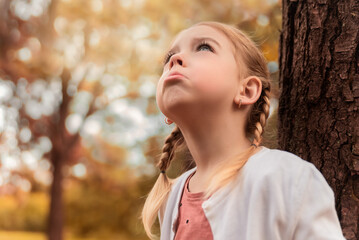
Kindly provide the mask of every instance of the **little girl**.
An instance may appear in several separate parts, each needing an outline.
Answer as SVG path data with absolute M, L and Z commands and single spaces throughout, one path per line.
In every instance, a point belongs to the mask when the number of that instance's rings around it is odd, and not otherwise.
M 160 174 L 145 203 L 142 214 L 144 227 L 151 240 L 155 237 L 151 230 L 154 221 L 159 217 L 162 240 L 211 240 L 277 240 L 344 239 L 335 209 L 334 194 L 322 175 L 313 165 L 288 152 L 269 149 L 260 145 L 263 131 L 269 112 L 269 100 L 270 84 L 269 75 L 265 59 L 252 41 L 240 31 L 233 27 L 215 22 L 201 22 L 179 33 L 165 59 L 162 75 L 158 83 L 157 92 L 157 102 L 160 109 L 165 116 L 167 124 L 176 123 L 172 133 L 167 137 L 159 163 Z M 187 147 L 195 163 L 196 167 L 184 173 L 175 180 L 169 179 L 165 173 L 179 145 Z

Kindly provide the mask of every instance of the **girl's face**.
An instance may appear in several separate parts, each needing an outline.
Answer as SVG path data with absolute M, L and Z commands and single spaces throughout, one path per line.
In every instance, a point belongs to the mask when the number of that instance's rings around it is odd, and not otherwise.
M 175 121 L 177 116 L 188 113 L 189 106 L 194 111 L 211 108 L 213 110 L 233 107 L 234 98 L 239 84 L 239 71 L 238 66 L 233 54 L 233 45 L 224 34 L 211 27 L 202 25 L 198 25 L 185 30 L 180 33 L 174 41 L 168 54 L 164 62 L 163 73 L 159 80 L 157 87 L 157 102 L 160 109 L 166 116 Z

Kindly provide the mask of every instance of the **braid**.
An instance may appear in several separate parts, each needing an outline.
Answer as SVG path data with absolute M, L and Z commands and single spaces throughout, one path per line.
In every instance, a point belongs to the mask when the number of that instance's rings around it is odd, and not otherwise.
M 158 163 L 157 166 L 161 171 L 166 171 L 170 164 L 172 159 L 173 159 L 176 148 L 184 142 L 184 139 L 182 134 L 178 126 L 176 126 L 171 133 L 165 140 L 165 143 L 162 149 L 162 154 Z
M 156 238 L 155 237 L 151 230 L 158 213 L 161 207 L 166 200 L 171 189 L 172 183 L 171 179 L 169 179 L 165 173 L 171 162 L 174 156 L 175 151 L 177 147 L 184 143 L 184 139 L 180 130 L 177 125 L 171 133 L 165 140 L 165 143 L 162 149 L 162 154 L 158 163 L 157 166 L 161 171 L 161 173 L 149 194 L 144 205 L 142 212 L 142 219 L 146 233 L 152 239 Z
M 261 143 L 262 139 L 262 133 L 263 135 L 265 124 L 266 126 L 267 119 L 269 115 L 270 103 L 268 95 L 269 95 L 269 89 L 265 89 L 262 93 L 261 100 L 259 104 L 261 107 L 262 108 L 259 115 L 259 122 L 258 120 L 255 124 L 254 135 L 254 144 L 258 146 Z

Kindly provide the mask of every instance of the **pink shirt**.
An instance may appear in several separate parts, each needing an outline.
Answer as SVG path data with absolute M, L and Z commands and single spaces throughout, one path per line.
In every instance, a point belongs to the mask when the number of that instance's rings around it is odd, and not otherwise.
M 203 240 L 212 240 L 213 236 L 211 228 L 209 223 L 205 215 L 202 207 L 203 199 L 203 193 L 193 193 L 189 192 L 188 187 L 189 181 L 194 173 L 188 177 L 186 181 L 180 202 L 179 207 L 179 216 L 176 223 L 177 229 L 175 237 L 175 240 L 186 240 L 190 239 Z

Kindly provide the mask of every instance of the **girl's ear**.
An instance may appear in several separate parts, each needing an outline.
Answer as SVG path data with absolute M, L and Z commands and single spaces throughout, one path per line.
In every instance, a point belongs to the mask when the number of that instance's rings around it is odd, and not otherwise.
M 238 88 L 237 93 L 234 99 L 235 104 L 249 105 L 254 104 L 259 98 L 261 94 L 262 90 L 262 84 L 261 80 L 257 77 L 253 76 L 250 76 L 240 81 Z

